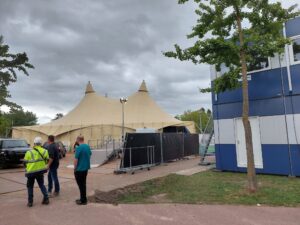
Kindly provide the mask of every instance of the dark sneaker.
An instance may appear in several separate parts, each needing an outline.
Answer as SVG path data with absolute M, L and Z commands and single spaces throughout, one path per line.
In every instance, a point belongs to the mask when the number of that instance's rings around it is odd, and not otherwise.
M 33 205 L 33 203 L 32 202 L 28 202 L 27 205 L 28 207 L 32 207 Z
M 42 202 L 43 205 L 48 205 L 49 203 L 49 198 L 44 198 Z
M 75 201 L 77 205 L 87 205 L 87 202 L 83 202 L 79 199 Z

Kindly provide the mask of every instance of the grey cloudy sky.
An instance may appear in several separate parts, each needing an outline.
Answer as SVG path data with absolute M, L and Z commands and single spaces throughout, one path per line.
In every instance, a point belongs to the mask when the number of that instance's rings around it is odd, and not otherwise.
M 0 0 L 0 32 L 4 37 L 5 42 L 10 45 L 12 52 L 27 52 L 31 62 L 36 68 L 30 71 L 30 77 L 20 75 L 18 82 L 10 86 L 13 101 L 36 113 L 42 123 L 50 120 L 58 112 L 66 113 L 78 103 L 84 94 L 86 83 L 91 81 L 96 91 L 103 96 L 106 92 L 109 97 L 117 98 L 130 95 L 137 90 L 142 80 L 145 79 L 151 95 L 166 111 L 174 115 L 179 114 L 188 109 L 197 109 L 201 107 L 210 108 L 210 95 L 199 93 L 198 88 L 209 87 L 209 65 L 194 65 L 190 62 L 183 62 L 164 57 L 161 52 L 173 49 L 174 42 L 187 47 L 191 42 L 185 38 L 196 21 L 193 4 L 178 5 L 176 0 L 87 0 L 83 1 L 67 0 Z M 300 0 L 291 0 L 286 4 L 298 2 Z

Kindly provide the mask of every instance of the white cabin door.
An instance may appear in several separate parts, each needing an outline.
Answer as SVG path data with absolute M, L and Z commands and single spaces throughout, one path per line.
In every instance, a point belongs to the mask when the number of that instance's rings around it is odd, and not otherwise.
M 235 118 L 235 131 L 236 145 L 237 163 L 238 167 L 247 167 L 247 159 L 246 148 L 245 135 L 243 123 L 241 118 L 237 118 L 236 120 Z M 259 122 L 259 118 L 257 117 L 253 117 L 249 118 L 251 126 L 252 132 L 253 149 L 254 155 L 255 168 L 263 168 L 262 150 L 261 145 L 260 131 Z

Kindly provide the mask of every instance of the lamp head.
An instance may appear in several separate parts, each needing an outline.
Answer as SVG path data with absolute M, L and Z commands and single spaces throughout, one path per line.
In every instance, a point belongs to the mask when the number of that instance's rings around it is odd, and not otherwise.
M 127 98 L 121 97 L 120 99 L 120 103 L 122 103 L 122 104 L 127 102 L 129 100 Z

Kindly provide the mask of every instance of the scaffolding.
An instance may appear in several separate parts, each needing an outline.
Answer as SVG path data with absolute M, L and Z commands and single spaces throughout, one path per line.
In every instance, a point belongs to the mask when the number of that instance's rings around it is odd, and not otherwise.
M 213 118 L 211 115 L 210 117 L 205 128 L 200 141 L 200 150 L 199 148 L 200 161 L 199 165 L 209 165 L 212 163 L 210 162 L 205 162 L 206 156 L 211 155 L 209 154 L 214 154 L 214 152 L 209 152 L 209 149 L 211 145 L 214 145 L 214 133 Z

